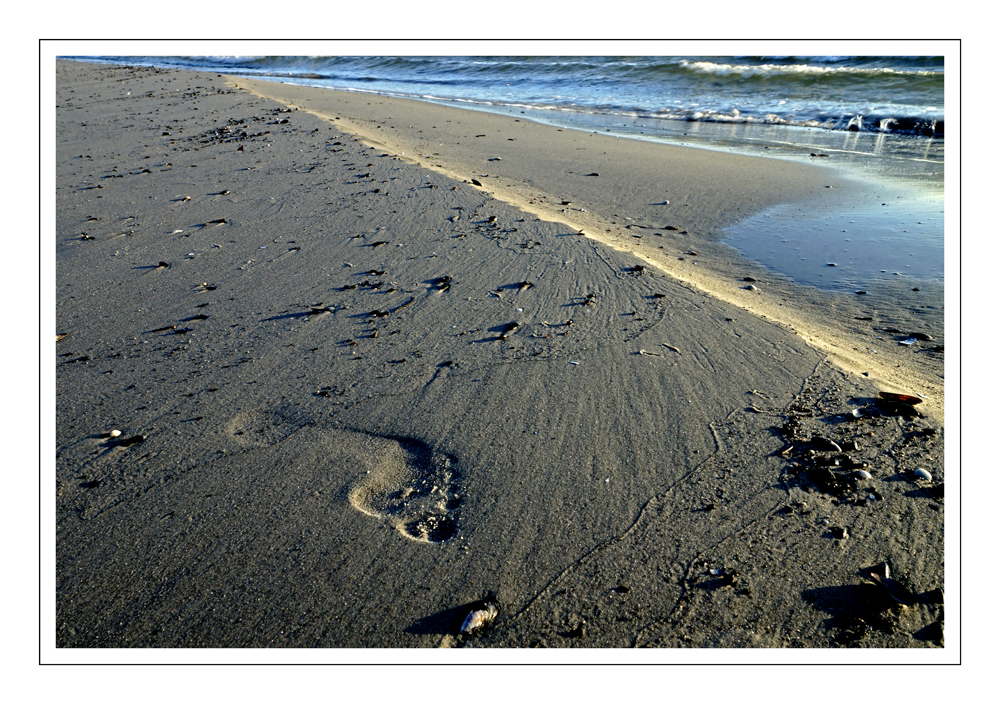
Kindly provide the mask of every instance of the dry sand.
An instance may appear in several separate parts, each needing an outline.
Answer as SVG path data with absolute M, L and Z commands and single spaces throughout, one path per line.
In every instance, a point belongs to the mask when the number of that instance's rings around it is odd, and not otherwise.
M 284 86 L 209 74 L 57 62 L 56 645 L 60 647 L 583 648 L 680 647 L 939 647 L 943 645 L 944 525 L 943 336 L 943 296 L 904 297 L 898 290 L 860 302 L 777 282 L 717 242 L 722 228 L 772 203 L 850 197 L 852 183 L 807 165 L 654 145 L 421 103 Z M 500 606 L 491 628 L 464 636 L 456 631 L 474 603 L 488 597 Z M 875 405 L 883 390 L 927 395 L 914 417 Z M 886 562 L 901 586 L 905 608 L 860 571 Z M 889 326 L 934 336 L 918 352 L 876 337 Z M 873 478 L 854 482 L 850 463 L 865 464 Z

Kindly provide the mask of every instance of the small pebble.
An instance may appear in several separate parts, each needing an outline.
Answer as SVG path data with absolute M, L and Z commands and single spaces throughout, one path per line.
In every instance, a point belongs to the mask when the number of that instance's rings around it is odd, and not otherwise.
M 112 439 L 119 436 L 123 433 L 119 430 L 117 429 L 113 429 L 115 430 L 110 431 L 109 435 Z
M 864 470 L 857 470 L 856 475 L 859 479 L 866 480 L 872 479 L 872 475 L 868 471 Z
M 914 474 L 919 478 L 929 481 L 932 481 L 932 476 L 930 472 L 926 470 L 921 468 L 914 469 Z

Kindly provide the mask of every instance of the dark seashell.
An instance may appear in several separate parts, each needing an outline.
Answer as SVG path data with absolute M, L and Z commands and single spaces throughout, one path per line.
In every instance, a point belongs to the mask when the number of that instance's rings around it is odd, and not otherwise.
M 833 441 L 818 435 L 814 435 L 811 442 L 818 450 L 829 451 L 842 452 L 842 449 L 840 445 Z
M 873 567 L 861 569 L 861 576 L 868 580 L 885 588 L 889 595 L 897 602 L 904 605 L 909 606 L 915 604 L 915 598 L 904 588 L 897 582 L 890 577 L 890 570 L 887 562 L 881 563 L 883 564 Z
M 500 339 L 507 339 L 512 332 L 517 329 L 521 325 L 515 321 L 505 325 L 503 330 L 500 336 Z
M 888 392 L 880 392 L 879 394 L 880 398 L 890 402 L 907 404 L 910 405 L 916 405 L 921 403 L 923 400 L 916 396 L 900 394 Z

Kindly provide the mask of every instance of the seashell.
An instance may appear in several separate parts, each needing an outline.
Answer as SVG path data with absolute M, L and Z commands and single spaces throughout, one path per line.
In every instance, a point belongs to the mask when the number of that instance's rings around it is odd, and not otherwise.
M 823 451 L 829 451 L 842 452 L 843 450 L 839 444 L 831 440 L 818 435 L 814 435 L 811 442 L 814 446 Z
M 911 593 L 890 577 L 890 569 L 887 562 L 884 562 L 880 565 L 869 568 L 865 568 L 861 570 L 861 575 L 866 579 L 885 588 L 890 596 L 897 602 L 906 606 L 913 605 L 916 601 Z
M 751 291 L 757 291 L 758 289 L 757 287 L 751 284 L 747 286 L 746 285 L 745 289 Z
M 119 436 L 123 433 L 119 430 L 115 429 L 111 431 L 110 430 L 109 437 L 114 438 Z
M 470 612 L 463 622 L 459 633 L 467 634 L 484 628 L 491 624 L 499 612 L 499 608 L 496 603 L 490 600 L 474 603 L 474 610 Z
M 872 474 L 865 470 L 857 470 L 855 473 L 856 477 L 863 480 L 868 480 L 872 479 Z
M 921 468 L 914 469 L 914 474 L 919 478 L 929 481 L 932 481 L 932 476 L 930 472 L 926 470 Z
M 915 396 L 888 392 L 880 392 L 879 394 L 880 398 L 891 402 L 904 403 L 910 405 L 916 405 L 922 402 L 920 398 Z

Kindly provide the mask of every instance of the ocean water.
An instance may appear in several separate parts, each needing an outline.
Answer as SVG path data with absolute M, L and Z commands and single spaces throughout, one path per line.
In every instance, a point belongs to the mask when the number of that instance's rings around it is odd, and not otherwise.
M 942 280 L 944 268 L 944 57 L 909 56 L 689 56 L 677 57 L 495 56 L 90 56 L 71 59 L 211 71 L 312 86 L 403 97 L 524 117 L 551 124 L 613 135 L 824 164 L 862 181 L 869 196 L 843 212 L 806 213 L 785 207 L 767 211 L 727 232 L 726 243 L 798 282 L 833 290 L 846 290 L 885 275 Z M 838 254 L 837 277 L 830 277 L 829 260 Z
M 196 56 L 178 57 L 92 57 L 93 59 L 241 74 L 310 85 L 501 108 L 527 108 L 539 110 L 663 120 L 814 127 L 826 129 L 944 136 L 944 59 L 939 57 L 708 57 L 378 57 Z

